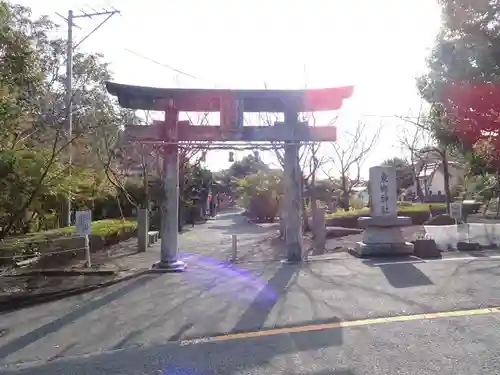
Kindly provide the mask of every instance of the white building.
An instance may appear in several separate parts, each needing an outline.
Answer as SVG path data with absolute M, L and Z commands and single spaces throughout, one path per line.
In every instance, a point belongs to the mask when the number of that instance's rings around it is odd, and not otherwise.
M 357 199 L 361 201 L 363 206 L 367 206 L 369 202 L 369 197 L 368 186 L 366 183 L 362 183 L 351 188 L 351 198 Z
M 418 178 L 420 182 L 420 186 L 425 196 L 426 195 L 432 195 L 445 194 L 445 190 L 443 166 L 442 162 L 431 161 L 423 164 L 419 169 Z M 450 190 L 455 186 L 463 184 L 464 180 L 465 169 L 463 165 L 454 161 L 448 161 L 448 167 L 450 178 L 449 177 Z M 415 184 L 408 188 L 406 192 L 417 193 Z

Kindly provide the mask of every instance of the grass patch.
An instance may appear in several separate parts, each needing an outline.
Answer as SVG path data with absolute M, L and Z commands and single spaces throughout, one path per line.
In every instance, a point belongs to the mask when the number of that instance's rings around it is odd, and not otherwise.
M 447 204 L 441 203 L 433 203 L 429 204 L 425 203 L 415 203 L 410 205 L 398 205 L 398 213 L 425 212 L 429 211 L 429 205 L 433 209 L 445 209 Z M 355 209 L 347 211 L 338 211 L 334 213 L 327 214 L 325 217 L 327 220 L 352 216 L 352 217 L 365 216 L 370 216 L 370 209 L 366 207 L 361 209 Z

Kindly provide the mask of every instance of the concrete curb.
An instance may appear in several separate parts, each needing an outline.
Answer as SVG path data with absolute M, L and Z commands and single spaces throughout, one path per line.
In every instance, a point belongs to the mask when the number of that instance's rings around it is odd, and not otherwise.
M 110 286 L 150 273 L 151 269 L 141 269 L 136 272 L 97 284 L 90 285 L 53 292 L 42 293 L 35 295 L 16 296 L 5 301 L 0 301 L 0 314 L 9 312 L 36 305 L 61 299 L 68 297 L 77 295 Z
M 124 271 L 128 271 L 127 269 L 117 270 L 107 270 L 85 269 L 71 269 L 67 270 L 49 269 L 44 270 L 42 269 L 35 269 L 27 271 L 20 270 L 22 271 L 1 275 L 4 277 L 16 277 L 39 276 L 58 276 L 62 277 L 67 276 L 110 276 Z

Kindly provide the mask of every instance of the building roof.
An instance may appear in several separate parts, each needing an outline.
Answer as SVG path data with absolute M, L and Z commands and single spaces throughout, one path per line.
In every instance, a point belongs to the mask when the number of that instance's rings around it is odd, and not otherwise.
M 207 111 L 219 112 L 221 108 L 221 101 L 231 99 L 242 101 L 244 112 L 284 112 L 286 103 L 292 103 L 295 111 L 302 112 L 332 110 L 336 110 L 341 107 L 344 99 L 348 99 L 353 93 L 353 86 L 347 86 L 343 87 L 305 90 L 245 90 L 211 89 L 163 88 L 147 87 L 121 84 L 107 81 L 106 86 L 109 93 L 117 97 L 120 105 L 125 108 L 149 110 L 165 110 L 165 100 L 174 99 L 175 107 L 180 111 L 202 112 Z

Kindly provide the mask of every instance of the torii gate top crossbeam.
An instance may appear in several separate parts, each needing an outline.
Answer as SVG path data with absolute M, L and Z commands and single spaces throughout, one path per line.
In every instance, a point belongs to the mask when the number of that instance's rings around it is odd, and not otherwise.
M 243 90 L 209 89 L 160 88 L 126 85 L 107 81 L 106 86 L 109 93 L 117 97 L 120 105 L 124 108 L 150 110 L 164 110 L 166 105 L 165 99 L 173 99 L 177 111 L 200 112 L 219 112 L 227 101 L 238 101 L 242 103 L 244 112 L 285 112 L 286 108 L 292 107 L 296 112 L 307 112 L 337 110 L 341 108 L 344 99 L 348 99 L 353 94 L 353 86 L 333 88 L 302 90 Z

